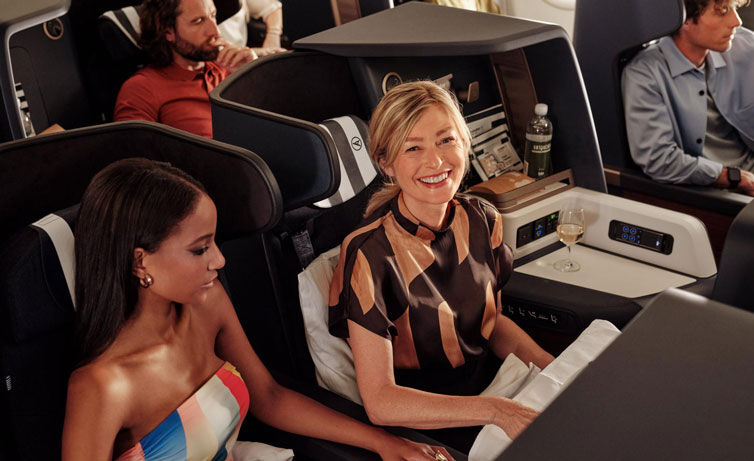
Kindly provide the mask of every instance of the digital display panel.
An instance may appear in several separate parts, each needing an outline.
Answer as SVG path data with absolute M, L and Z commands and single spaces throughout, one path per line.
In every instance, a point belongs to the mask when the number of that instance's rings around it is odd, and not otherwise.
M 611 220 L 609 230 L 609 238 L 624 243 L 640 247 L 665 254 L 672 253 L 673 239 L 672 235 L 644 228 L 640 226 L 615 220 Z

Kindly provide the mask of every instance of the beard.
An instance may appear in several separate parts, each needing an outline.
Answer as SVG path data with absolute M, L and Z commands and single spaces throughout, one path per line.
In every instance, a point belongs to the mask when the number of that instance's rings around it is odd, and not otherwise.
M 217 59 L 219 52 L 219 47 L 212 47 L 209 49 L 204 48 L 201 46 L 197 46 L 183 39 L 176 34 L 176 40 L 170 44 L 172 49 L 178 54 L 184 58 L 194 62 L 213 61 Z

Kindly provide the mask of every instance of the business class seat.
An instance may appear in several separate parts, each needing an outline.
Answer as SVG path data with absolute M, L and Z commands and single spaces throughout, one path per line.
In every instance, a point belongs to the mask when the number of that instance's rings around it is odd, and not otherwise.
M 591 105 L 607 182 L 613 190 L 624 197 L 684 212 L 700 218 L 707 227 L 714 252 L 718 260 L 726 233 L 734 217 L 752 198 L 748 196 L 711 187 L 669 185 L 655 182 L 641 172 L 631 158 L 626 134 L 621 87 L 622 69 L 646 43 L 672 33 L 682 25 L 685 13 L 682 0 L 643 0 L 628 2 L 620 0 L 579 0 L 576 5 L 574 44 Z
M 280 217 L 281 205 L 277 184 L 265 164 L 251 152 L 147 122 L 125 122 L 88 128 L 8 143 L 0 147 L 0 175 L 5 186 L 1 201 L 3 233 L 0 239 L 0 313 L 1 321 L 0 368 L 4 384 L 0 393 L 2 454 L 9 459 L 59 459 L 67 379 L 71 369 L 72 305 L 73 235 L 68 228 L 75 229 L 76 205 L 89 181 L 101 168 L 118 159 L 139 156 L 168 162 L 186 171 L 202 182 L 218 206 L 218 241 L 270 228 Z M 55 211 L 62 219 L 42 218 Z
M 335 118 L 313 126 L 323 137 L 306 148 L 277 153 L 285 159 L 276 164 L 275 175 L 280 178 L 285 212 L 277 226 L 256 239 L 241 239 L 227 244 L 222 248 L 228 259 L 225 271 L 234 302 L 242 304 L 268 302 L 275 305 L 286 329 L 284 333 L 293 367 L 286 370 L 271 364 L 281 380 L 292 378 L 291 385 L 300 384 L 321 390 L 311 394 L 320 402 L 356 417 L 365 417 L 364 408 L 348 399 L 357 394 L 354 376 L 350 376 L 350 393 L 344 393 L 342 386 L 328 386 L 328 370 L 343 368 L 348 361 L 321 351 L 320 346 L 331 341 L 343 342 L 329 335 L 322 320 L 319 330 L 313 333 L 311 316 L 326 316 L 328 283 L 318 287 L 318 291 L 305 294 L 301 290 L 299 274 L 316 258 L 341 244 L 346 235 L 358 226 L 369 198 L 383 184 L 366 153 L 366 124 L 358 117 L 349 115 Z M 434 439 L 445 445 L 456 459 L 465 459 L 463 448 L 452 439 L 460 431 L 467 440 L 478 432 L 479 428 L 460 429 L 453 432 L 417 432 L 403 428 L 391 428 L 396 432 L 415 440 Z M 296 136 L 296 127 L 276 127 L 283 132 L 270 138 L 276 141 Z M 265 264 L 270 275 L 267 287 L 263 287 L 257 269 L 258 264 Z M 239 123 L 228 114 L 215 122 L 217 128 L 228 123 Z M 319 165 L 308 174 L 299 173 L 303 165 Z M 321 190 L 309 185 L 315 180 L 330 186 Z M 294 191 L 284 189 L 295 185 L 307 187 L 302 194 L 301 187 Z M 234 115 L 250 123 L 242 112 Z M 301 297 L 309 296 L 323 301 L 314 302 Z M 304 318 L 304 309 L 309 309 L 308 320 Z M 248 286 L 253 277 L 255 281 L 254 289 Z

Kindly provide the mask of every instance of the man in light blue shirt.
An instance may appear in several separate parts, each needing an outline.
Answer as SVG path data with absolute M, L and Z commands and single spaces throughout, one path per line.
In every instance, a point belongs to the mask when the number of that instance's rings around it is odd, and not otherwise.
M 743 193 L 754 195 L 754 115 L 754 32 L 742 27 L 736 8 L 748 4 L 749 0 L 684 0 L 688 17 L 678 31 L 641 51 L 625 68 L 622 81 L 627 133 L 632 157 L 647 175 L 660 182 L 708 185 L 723 188 L 733 188 Z

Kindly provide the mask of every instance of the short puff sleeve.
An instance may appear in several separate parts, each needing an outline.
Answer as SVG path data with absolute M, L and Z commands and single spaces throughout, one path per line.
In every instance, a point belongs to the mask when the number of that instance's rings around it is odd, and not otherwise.
M 383 275 L 383 270 L 376 262 L 383 259 L 374 254 L 372 258 L 367 257 L 368 251 L 363 251 L 360 247 L 350 246 L 341 250 L 341 257 L 335 272 L 330 290 L 329 327 L 330 333 L 337 337 L 348 338 L 347 320 L 351 320 L 378 335 L 391 340 L 397 335 L 397 329 L 388 316 L 385 299 L 383 295 L 383 283 L 389 283 Z

